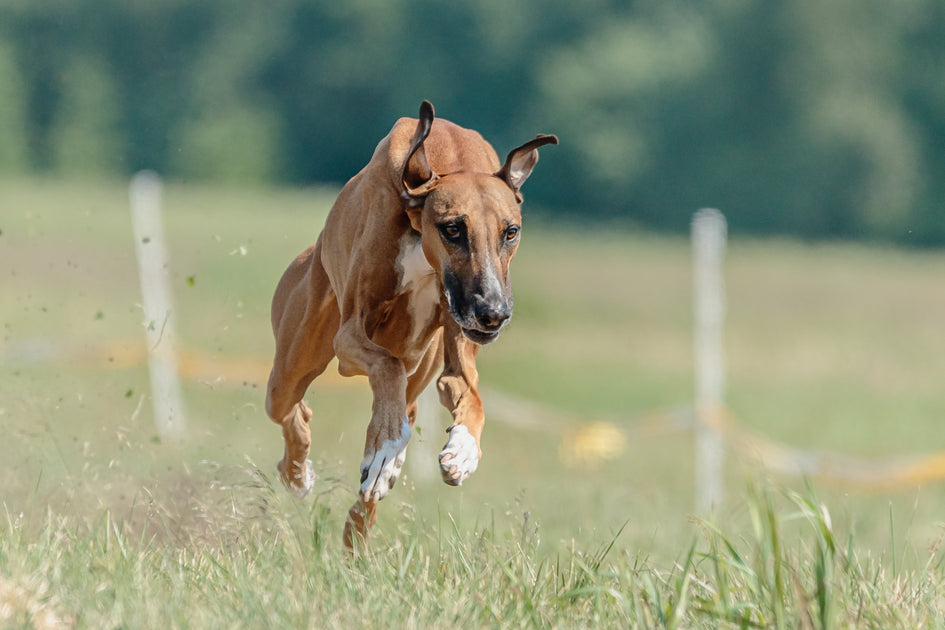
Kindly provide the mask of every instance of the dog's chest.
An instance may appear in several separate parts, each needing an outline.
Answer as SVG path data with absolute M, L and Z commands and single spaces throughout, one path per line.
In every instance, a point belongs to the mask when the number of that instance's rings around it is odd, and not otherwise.
M 440 296 L 439 285 L 435 272 L 424 257 L 419 238 L 407 234 L 401 241 L 401 247 L 395 261 L 395 269 L 398 275 L 398 280 L 394 294 L 382 307 L 375 325 L 368 326 L 373 341 L 389 350 L 392 354 L 402 360 L 408 374 L 412 374 L 427 350 L 440 324 Z
M 401 241 L 401 250 L 397 260 L 397 268 L 399 273 L 398 292 L 408 296 L 408 304 L 409 318 L 414 324 L 414 328 L 425 329 L 435 314 L 440 301 L 438 286 L 434 269 L 430 265 L 423 252 L 420 239 L 408 233 Z

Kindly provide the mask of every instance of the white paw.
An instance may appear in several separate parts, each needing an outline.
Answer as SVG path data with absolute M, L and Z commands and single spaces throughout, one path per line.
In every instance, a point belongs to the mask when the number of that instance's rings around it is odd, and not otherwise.
M 287 489 L 297 498 L 302 499 L 313 489 L 316 477 L 313 466 L 312 461 L 308 458 L 305 462 L 305 467 L 304 471 L 296 471 L 290 480 L 285 476 L 282 477 L 283 482 Z M 278 468 L 282 471 L 282 462 L 280 462 Z
M 401 471 L 405 461 L 407 444 L 411 435 L 411 431 L 408 421 L 403 422 L 400 436 L 395 439 L 385 441 L 381 448 L 363 459 L 360 467 L 361 475 L 360 495 L 365 502 L 375 502 L 384 498 L 393 487 Z
M 450 485 L 458 486 L 477 469 L 480 456 L 478 444 L 465 426 L 455 425 L 449 429 L 449 438 L 439 456 L 441 474 L 444 482 Z

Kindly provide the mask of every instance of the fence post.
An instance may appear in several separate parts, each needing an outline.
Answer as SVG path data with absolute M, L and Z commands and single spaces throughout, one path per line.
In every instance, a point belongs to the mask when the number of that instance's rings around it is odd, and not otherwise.
M 132 178 L 130 186 L 130 202 L 145 321 L 148 361 L 155 422 L 158 435 L 164 439 L 173 439 L 182 436 L 185 423 L 181 391 L 176 359 L 172 301 L 168 278 L 169 270 L 169 256 L 165 245 L 161 212 L 162 184 L 157 174 L 151 171 L 141 171 Z
M 443 430 L 444 425 L 441 421 L 446 410 L 440 403 L 436 385 L 436 378 L 417 398 L 418 408 L 411 445 L 411 452 L 406 459 L 411 478 L 420 483 L 428 483 L 438 477 L 438 465 L 437 460 L 438 450 L 446 440 Z
M 697 510 L 705 514 L 720 506 L 723 496 L 723 444 L 719 429 L 723 406 L 724 378 L 722 331 L 725 314 L 725 305 L 722 266 L 727 236 L 726 222 L 722 213 L 714 209 L 702 209 L 694 214 L 691 227 L 693 266 L 694 315 L 695 400 L 696 421 L 695 444 L 695 493 Z

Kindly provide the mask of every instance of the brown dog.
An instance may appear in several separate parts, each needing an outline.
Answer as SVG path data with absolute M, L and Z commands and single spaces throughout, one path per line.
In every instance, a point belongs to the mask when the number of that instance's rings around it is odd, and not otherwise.
M 424 100 L 418 120 L 401 118 L 377 147 L 369 164 L 343 187 L 316 243 L 300 254 L 281 277 L 272 302 L 272 322 L 277 347 L 267 393 L 267 414 L 284 429 L 285 453 L 278 466 L 283 483 L 300 498 L 311 490 L 315 476 L 309 456 L 311 411 L 302 399 L 308 386 L 337 355 L 342 376 L 367 375 L 374 395 L 373 413 L 367 429 L 358 500 L 349 512 L 343 539 L 350 548 L 358 538 L 366 542 L 378 502 L 386 496 L 400 474 L 417 409 L 416 400 L 442 363 L 443 369 L 437 385 L 441 402 L 453 415 L 447 443 L 439 456 L 442 477 L 449 485 L 459 485 L 477 469 L 484 418 L 475 360 L 479 345 L 493 342 L 513 312 L 509 265 L 521 238 L 520 188 L 538 161 L 538 147 L 557 142 L 556 136 L 542 135 L 511 152 L 502 166 L 493 148 L 477 133 L 435 117 L 432 105 Z

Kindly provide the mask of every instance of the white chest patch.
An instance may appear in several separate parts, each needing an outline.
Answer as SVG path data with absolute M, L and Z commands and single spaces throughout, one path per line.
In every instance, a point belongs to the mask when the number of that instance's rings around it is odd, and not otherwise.
M 409 306 L 414 325 L 412 330 L 412 334 L 419 334 L 427 325 L 435 314 L 435 310 L 439 302 L 439 292 L 435 272 L 427 260 L 422 249 L 420 238 L 411 234 L 404 236 L 401 242 L 401 250 L 396 261 L 400 275 L 398 290 L 402 292 L 410 291 Z

